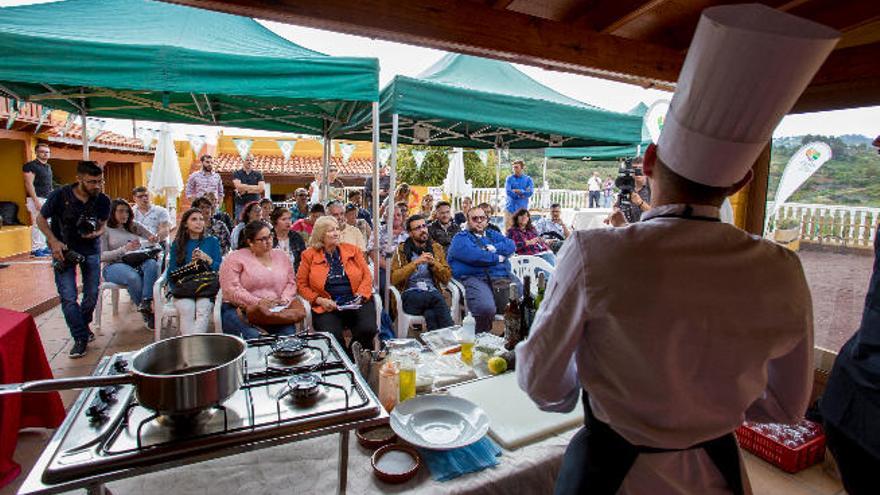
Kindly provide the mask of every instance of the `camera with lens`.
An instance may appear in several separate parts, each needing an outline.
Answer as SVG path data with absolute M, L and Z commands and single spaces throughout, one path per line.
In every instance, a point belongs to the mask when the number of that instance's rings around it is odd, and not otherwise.
M 643 175 L 642 170 L 633 168 L 633 158 L 628 158 L 621 161 L 618 176 L 615 180 L 615 185 L 620 191 L 618 197 L 617 206 L 627 219 L 627 222 L 633 222 L 631 207 L 631 196 L 635 189 L 635 176 L 639 176 Z
M 62 272 L 71 266 L 74 266 L 85 262 L 86 258 L 81 254 L 70 249 L 68 249 L 63 251 L 63 260 L 60 261 L 53 258 L 52 264 L 54 269 L 59 272 Z
M 98 230 L 99 222 L 97 218 L 91 215 L 81 215 L 77 220 L 75 227 L 77 232 L 81 237 L 92 234 Z

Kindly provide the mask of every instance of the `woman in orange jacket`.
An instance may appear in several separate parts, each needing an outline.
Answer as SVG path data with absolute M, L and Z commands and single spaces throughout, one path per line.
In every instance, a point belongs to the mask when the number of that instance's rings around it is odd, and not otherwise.
M 298 293 L 311 303 L 314 330 L 332 333 L 351 356 L 350 345 L 344 345 L 343 330 L 347 328 L 352 332 L 352 342 L 358 341 L 364 349 L 373 349 L 373 342 L 377 332 L 375 306 L 372 300 L 372 278 L 361 249 L 353 245 L 339 242 L 338 222 L 333 217 L 322 217 L 315 222 L 309 242 L 309 248 L 302 252 L 297 278 Z

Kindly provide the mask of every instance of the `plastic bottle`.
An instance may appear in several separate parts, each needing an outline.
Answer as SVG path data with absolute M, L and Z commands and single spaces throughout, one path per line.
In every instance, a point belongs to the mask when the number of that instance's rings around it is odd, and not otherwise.
M 466 365 L 473 366 L 473 350 L 475 339 L 475 318 L 468 312 L 462 323 L 462 327 L 460 331 L 461 359 Z
M 398 402 L 399 398 L 399 371 L 397 363 L 389 357 L 382 366 L 379 371 L 379 399 L 386 411 L 391 412 Z

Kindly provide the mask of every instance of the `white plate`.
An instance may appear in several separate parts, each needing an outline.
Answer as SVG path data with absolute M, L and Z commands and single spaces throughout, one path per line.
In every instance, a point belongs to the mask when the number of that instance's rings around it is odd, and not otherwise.
M 468 400 L 448 395 L 425 395 L 415 397 L 397 405 L 390 415 L 390 426 L 399 437 L 416 446 L 436 450 L 447 450 L 470 445 L 485 436 L 489 427 L 489 416 L 478 406 Z

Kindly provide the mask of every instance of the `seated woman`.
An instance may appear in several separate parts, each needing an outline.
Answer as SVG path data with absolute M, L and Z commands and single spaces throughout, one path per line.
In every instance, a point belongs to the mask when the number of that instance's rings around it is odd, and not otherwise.
M 292 264 L 295 274 L 298 269 L 300 264 L 301 254 L 306 248 L 305 242 L 299 234 L 291 230 L 291 221 L 292 215 L 291 211 L 284 207 L 277 207 L 271 214 L 270 219 L 273 229 L 273 248 L 279 249 L 288 255 Z
M 297 280 L 300 294 L 312 305 L 314 330 L 332 333 L 351 356 L 350 344 L 356 340 L 365 349 L 373 349 L 377 331 L 375 306 L 372 300 L 372 277 L 362 252 L 355 246 L 339 242 L 338 221 L 332 217 L 322 217 L 315 223 L 308 247 L 302 254 L 301 264 L 297 273 Z M 354 337 L 346 346 L 343 337 L 343 329 L 349 329 Z
M 154 328 L 154 321 L 152 305 L 152 288 L 158 276 L 158 263 L 156 259 L 149 258 L 136 267 L 131 266 L 123 261 L 123 256 L 127 253 L 141 248 L 140 238 L 146 239 L 153 243 L 158 242 L 158 238 L 143 225 L 133 220 L 134 216 L 131 206 L 123 199 L 115 199 L 111 204 L 111 213 L 104 232 L 101 237 L 101 260 L 104 264 L 103 277 L 105 281 L 125 286 L 129 294 L 133 305 L 137 306 L 148 328 Z
M 224 333 L 240 336 L 245 339 L 259 338 L 262 334 L 239 313 L 239 308 L 244 311 L 258 304 L 266 309 L 278 306 L 287 306 L 297 294 L 295 274 L 289 256 L 280 250 L 272 249 L 273 235 L 267 226 L 259 219 L 246 224 L 241 233 L 241 242 L 245 247 L 232 252 L 224 259 L 220 269 L 220 282 L 223 298 L 223 304 L 221 308 L 221 320 Z M 296 326 L 292 323 L 280 325 L 263 325 L 259 327 L 271 334 L 284 335 L 292 335 L 296 333 Z
M 222 256 L 219 241 L 214 237 L 208 234 L 205 229 L 206 221 L 200 209 L 192 208 L 183 213 L 175 239 L 171 246 L 167 274 L 171 273 L 178 268 L 198 259 L 205 261 L 210 265 L 212 271 L 219 270 Z M 180 333 L 184 335 L 196 333 L 207 333 L 214 303 L 213 298 L 180 298 L 174 297 L 173 303 L 178 312 Z M 169 288 L 173 288 L 174 284 L 169 277 L 168 282 Z
M 530 214 L 527 209 L 523 208 L 514 213 L 512 220 L 513 225 L 507 232 L 507 237 L 514 241 L 516 248 L 516 254 L 537 256 L 548 262 L 551 266 L 555 266 L 556 260 L 556 256 L 544 240 L 538 233 L 531 220 Z
M 231 234 L 231 249 L 236 250 L 246 246 L 241 243 L 241 233 L 245 226 L 249 223 L 263 219 L 262 214 L 263 211 L 258 201 L 253 201 L 246 204 L 243 208 L 240 215 L 239 222 L 235 227 Z
M 220 245 L 222 256 L 230 251 L 231 247 L 231 238 L 230 233 L 225 223 L 214 215 L 214 209 L 212 201 L 206 195 L 195 199 L 192 203 L 192 208 L 197 208 L 201 211 L 206 222 L 205 230 L 207 234 L 214 236 L 218 241 Z
M 319 203 L 316 203 L 311 206 L 307 217 L 295 221 L 291 228 L 294 231 L 299 233 L 307 241 L 313 230 L 315 223 L 319 218 L 323 217 L 325 213 L 325 209 L 323 205 Z

